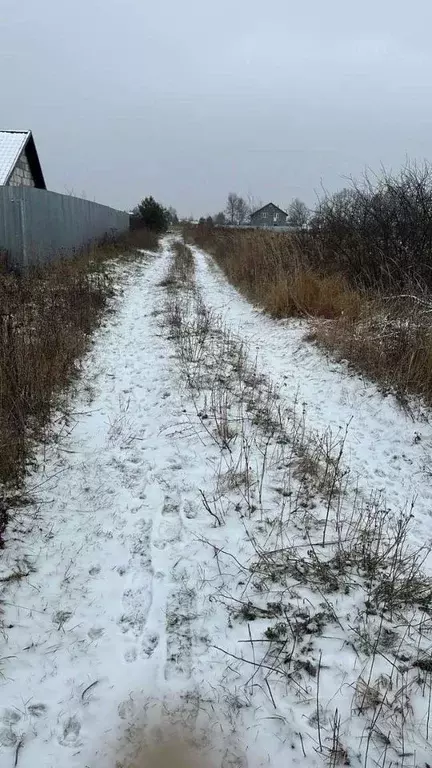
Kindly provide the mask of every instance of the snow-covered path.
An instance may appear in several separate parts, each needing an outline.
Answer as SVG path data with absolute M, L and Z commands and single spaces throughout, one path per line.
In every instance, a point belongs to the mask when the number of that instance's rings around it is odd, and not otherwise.
M 5 641 L 1 641 L 0 716 L 0 765 L 12 768 L 17 753 L 20 768 L 62 768 L 114 765 L 113 754 L 129 751 L 124 734 L 141 725 L 145 709 L 149 720 L 158 720 L 167 690 L 174 707 L 176 694 L 193 690 L 193 665 L 198 674 L 197 659 L 191 659 L 190 618 L 195 609 L 196 575 L 203 553 L 187 530 L 191 523 L 195 535 L 200 526 L 195 507 L 196 487 L 206 487 L 206 462 L 199 460 L 200 441 L 188 434 L 171 348 L 158 325 L 164 290 L 158 287 L 166 265 L 167 251 L 149 264 L 129 266 L 120 309 L 97 334 L 93 351 L 86 363 L 79 399 L 74 402 L 75 423 L 70 435 L 49 449 L 42 468 L 28 484 L 38 487 L 38 526 L 22 537 L 22 531 L 32 526 L 24 515 L 9 530 L 9 544 L 2 558 L 2 574 L 9 575 L 18 557 L 29 578 L 10 583 L 6 592 Z M 89 402 L 87 385 L 96 391 Z
M 277 382 L 290 404 L 296 399 L 300 408 L 305 404 L 307 426 L 321 433 L 328 428 L 335 435 L 342 433 L 349 424 L 344 453 L 345 461 L 358 478 L 360 486 L 367 495 L 372 491 L 382 493 L 386 502 L 394 512 L 414 503 L 414 532 L 418 543 L 432 545 L 432 423 L 426 419 L 425 414 L 414 417 L 403 411 L 393 396 L 384 397 L 373 383 L 351 373 L 345 365 L 335 362 L 303 338 L 309 329 L 305 321 L 274 321 L 244 299 L 225 279 L 218 267 L 198 248 L 194 248 L 197 268 L 197 281 L 206 304 L 222 315 L 227 326 L 246 340 L 252 353 L 257 355 L 262 368 L 273 381 Z
M 231 456 L 217 445 L 211 411 L 236 413 L 236 387 L 230 389 L 231 404 L 205 386 L 192 396 L 181 376 L 178 348 L 165 311 L 167 291 L 161 284 L 171 260 L 173 239 L 166 237 L 159 255 L 118 266 L 118 279 L 125 291 L 97 334 L 72 405 L 72 422 L 43 453 L 28 485 L 38 501 L 23 509 L 8 529 L 8 545 L 0 557 L 4 635 L 0 642 L 0 768 L 130 768 L 136 749 L 165 725 L 181 725 L 207 736 L 201 745 L 212 768 L 256 768 L 260 766 L 321 765 L 325 752 L 318 754 L 316 664 L 321 665 L 321 726 L 324 743 L 331 743 L 333 707 L 339 707 L 353 765 L 363 765 L 359 750 L 366 727 L 361 717 L 351 726 L 355 682 L 367 667 L 368 658 L 352 651 L 351 626 L 358 599 L 355 591 L 332 595 L 336 614 L 353 613 L 345 628 L 323 613 L 321 600 L 294 579 L 294 589 L 271 582 L 264 590 L 248 569 L 260 540 L 267 543 L 282 524 L 289 495 L 280 485 L 275 467 L 266 468 L 260 446 L 259 425 L 251 416 L 250 458 L 239 437 Z M 409 421 L 389 399 L 324 359 L 317 350 L 300 342 L 304 327 L 273 322 L 246 303 L 215 269 L 209 269 L 205 255 L 195 248 L 197 285 L 206 306 L 221 311 L 227 324 L 248 342 L 268 380 L 280 388 L 287 401 L 307 401 L 307 426 L 321 431 L 343 429 L 351 418 L 348 459 L 367 492 L 382 486 L 391 504 L 400 507 L 417 493 L 416 534 L 422 542 L 431 540 L 427 455 L 432 445 L 431 425 Z M 286 619 L 301 627 L 299 667 L 290 672 L 291 657 L 284 659 L 286 673 L 261 664 L 274 628 L 281 630 L 282 603 Z M 244 513 L 242 458 L 254 468 L 262 461 L 261 489 L 247 480 L 249 515 Z M 216 323 L 213 368 L 223 373 L 224 329 Z M 202 488 L 215 506 L 225 524 L 217 525 L 199 495 Z M 415 723 L 406 727 L 426 754 L 424 731 Z M 287 535 L 293 543 L 299 535 L 287 512 Z M 319 517 L 319 502 L 304 505 L 310 518 Z M 195 346 L 189 362 L 195 374 L 201 363 Z M 236 341 L 226 349 L 235 356 Z

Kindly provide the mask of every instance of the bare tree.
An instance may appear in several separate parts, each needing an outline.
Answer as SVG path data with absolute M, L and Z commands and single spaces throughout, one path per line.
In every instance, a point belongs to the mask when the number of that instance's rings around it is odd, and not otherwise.
M 249 214 L 249 208 L 244 198 L 234 193 L 229 193 L 227 200 L 226 213 L 228 220 L 231 225 L 240 225 L 245 222 Z
M 309 211 L 305 203 L 298 198 L 295 198 L 291 203 L 288 208 L 287 223 L 291 226 L 300 228 L 304 226 L 308 223 L 309 217 Z
M 178 215 L 176 209 L 172 207 L 167 208 L 167 212 L 169 219 L 169 223 L 172 225 L 176 225 L 180 222 L 179 221 Z
M 238 197 L 236 193 L 230 192 L 228 195 L 226 209 L 226 215 L 229 223 L 233 225 L 236 223 L 236 219 L 237 201 Z
M 250 213 L 256 211 L 260 209 L 264 206 L 264 203 L 262 199 L 254 196 L 255 195 L 249 194 L 248 194 L 247 198 L 247 202 L 249 210 Z
M 245 200 L 241 197 L 237 197 L 236 206 L 236 224 L 240 225 L 244 224 L 250 213 L 248 205 Z

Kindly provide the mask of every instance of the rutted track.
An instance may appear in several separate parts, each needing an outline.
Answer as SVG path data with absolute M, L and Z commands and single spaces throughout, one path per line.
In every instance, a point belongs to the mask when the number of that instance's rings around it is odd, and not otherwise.
M 0 765 L 22 768 L 101 768 L 115 763 L 128 768 L 139 750 L 173 726 L 192 731 L 210 765 L 225 768 L 298 765 L 321 766 L 324 757 L 331 765 L 349 757 L 352 765 L 398 765 L 401 711 L 403 741 L 424 761 L 428 716 L 415 721 L 410 712 L 423 712 L 428 680 L 418 683 L 418 654 L 425 651 L 429 630 L 425 622 L 396 640 L 387 626 L 385 655 L 377 652 L 383 622 L 376 613 L 364 612 L 364 579 L 352 569 L 357 550 L 344 547 L 351 534 L 365 533 L 352 502 L 349 477 L 337 458 L 344 441 L 309 429 L 305 412 L 281 388 L 280 377 L 267 378 L 251 356 L 241 331 L 233 333 L 206 303 L 205 270 L 200 253 L 197 287 L 192 256 L 167 236 L 160 254 L 148 263 L 130 264 L 120 276 L 125 291 L 117 313 L 109 317 L 96 337 L 74 405 L 74 428 L 47 449 L 28 485 L 38 488 L 38 504 L 26 508 L 11 531 L 2 566 L 5 627 L 1 666 Z M 372 683 L 379 672 L 375 695 L 385 696 L 384 724 L 390 743 L 384 748 L 369 738 L 371 715 L 358 700 L 365 679 Z M 392 641 L 413 664 L 400 672 L 396 658 L 388 681 L 387 658 L 395 651 Z M 369 634 L 379 630 L 371 666 Z M 330 557 L 334 544 L 346 561 L 339 571 L 340 559 Z M 380 510 L 369 505 L 371 528 Z M 402 710 L 398 696 L 399 674 L 403 684 Z M 372 574 L 366 597 L 374 595 Z M 95 393 L 89 402 L 89 384 Z

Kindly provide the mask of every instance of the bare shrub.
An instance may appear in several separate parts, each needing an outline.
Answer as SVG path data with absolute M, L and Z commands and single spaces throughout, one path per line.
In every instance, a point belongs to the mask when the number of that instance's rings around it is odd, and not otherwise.
M 398 175 L 394 175 L 383 170 L 379 177 L 366 172 L 361 182 L 352 180 L 351 187 L 333 195 L 326 195 L 320 203 L 311 224 L 312 228 L 311 241 L 322 262 L 347 276 L 352 284 L 360 284 L 374 291 L 378 288 L 394 292 L 420 286 L 432 287 L 432 166 L 426 162 L 422 165 L 408 162 Z

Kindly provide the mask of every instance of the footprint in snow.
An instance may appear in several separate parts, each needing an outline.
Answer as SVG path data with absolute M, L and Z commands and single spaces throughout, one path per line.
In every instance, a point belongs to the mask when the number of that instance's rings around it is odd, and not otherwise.
M 10 727 L 0 727 L 0 746 L 11 747 L 15 746 L 18 740 L 18 737 L 14 730 Z
M 163 506 L 162 511 L 162 516 L 172 515 L 177 516 L 179 515 L 180 505 L 179 503 L 173 500 L 168 497 L 165 497 Z
M 59 744 L 66 747 L 75 747 L 79 745 L 79 736 L 81 728 L 81 724 L 77 716 L 73 715 L 68 717 L 63 720 L 58 738 Z
M 136 706 L 133 699 L 127 699 L 119 704 L 118 709 L 118 714 L 120 719 L 129 721 L 130 722 L 135 714 Z
M 159 571 L 155 572 L 155 580 L 161 582 L 163 582 L 164 581 L 166 577 L 166 573 L 164 571 L 158 570 Z
M 156 549 L 163 550 L 168 546 L 178 542 L 181 540 L 182 528 L 181 519 L 175 519 L 173 520 L 162 520 L 161 524 L 160 524 L 157 538 L 154 539 L 153 544 Z
M 165 680 L 171 680 L 176 677 L 186 679 L 191 678 L 193 665 L 192 654 L 192 623 L 196 616 L 196 594 L 194 590 L 182 586 L 180 589 L 176 589 L 167 597 L 166 624 L 167 655 L 165 667 Z
M 186 518 L 189 519 L 195 519 L 197 516 L 197 509 L 193 502 L 186 500 L 184 504 L 184 513 Z
M 138 653 L 137 652 L 137 648 L 133 647 L 129 649 L 124 653 L 124 659 L 126 663 L 132 663 L 137 660 Z
M 30 716 L 34 717 L 39 718 L 46 714 L 48 707 L 43 703 L 36 703 L 28 706 L 27 711 Z
M 21 714 L 13 709 L 4 709 L 0 717 L 0 745 L 6 747 L 14 747 L 18 740 L 18 737 L 12 726 L 18 723 L 21 718 Z
M 153 633 L 146 636 L 144 636 L 142 644 L 142 656 L 146 658 L 150 658 L 153 654 L 158 645 L 159 641 L 159 636 L 157 633 Z
M 129 588 L 124 591 L 122 600 L 125 610 L 123 614 L 118 619 L 117 623 L 123 633 L 131 633 L 137 637 L 140 637 L 144 629 L 145 624 L 150 608 L 152 600 L 152 594 L 150 590 L 146 588 L 133 589 Z
M 104 629 L 99 627 L 93 627 L 91 628 L 90 628 L 87 634 L 90 639 L 93 640 L 100 638 L 104 633 Z
M 132 556 L 140 556 L 142 566 L 151 565 L 151 543 L 152 522 L 147 520 L 140 520 L 135 526 L 131 541 L 130 551 Z
M 0 722 L 6 725 L 11 726 L 17 723 L 21 719 L 21 715 L 17 710 L 10 708 L 6 708 L 8 709 L 4 709 L 0 717 Z
M 142 459 L 140 455 L 134 455 L 129 458 L 129 463 L 133 465 L 138 465 L 141 463 Z

